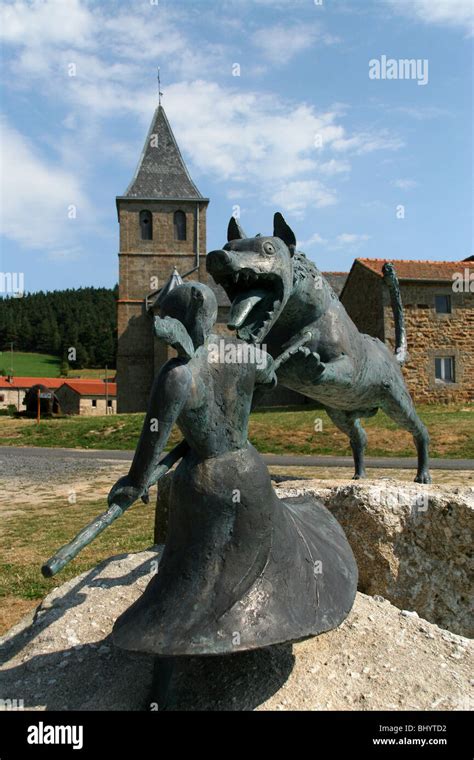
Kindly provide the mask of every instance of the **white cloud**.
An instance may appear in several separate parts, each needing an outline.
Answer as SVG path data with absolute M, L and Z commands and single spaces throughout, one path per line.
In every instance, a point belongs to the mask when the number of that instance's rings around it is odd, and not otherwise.
M 244 82 L 230 77 L 230 54 L 225 55 L 225 66 L 229 67 L 229 82 L 221 85 L 211 80 L 218 62 L 222 63 L 223 47 L 219 45 L 197 46 L 186 32 L 186 17 L 160 7 L 160 13 L 146 3 L 139 15 L 125 2 L 110 15 L 106 6 L 71 1 L 66 20 L 62 0 L 44 0 L 31 3 L 17 0 L 1 9 L 4 19 L 3 38 L 11 47 L 9 86 L 27 90 L 33 86 L 63 108 L 61 132 L 46 133 L 42 138 L 57 158 L 56 171 L 62 170 L 79 189 L 93 176 L 96 159 L 116 157 L 133 171 L 140 147 L 135 140 L 107 133 L 112 119 L 132 117 L 143 125 L 143 140 L 156 103 L 155 79 L 144 80 L 144 71 L 154 71 L 158 62 L 182 81 L 164 84 L 166 110 L 199 187 L 200 175 L 231 185 L 233 197 L 252 197 L 302 216 L 306 208 L 329 206 L 337 202 L 337 185 L 351 169 L 350 158 L 377 150 L 392 151 L 402 147 L 402 141 L 387 130 L 348 131 L 342 124 L 346 109 L 338 103 L 323 112 L 306 103 L 297 103 L 261 91 L 245 89 Z M 268 27 L 253 36 L 270 58 L 282 49 L 296 52 L 314 44 L 330 44 L 334 41 L 315 23 L 311 28 L 295 25 Z M 75 63 L 76 76 L 68 76 L 68 64 Z M 34 150 L 29 158 L 38 160 Z
M 302 241 L 298 241 L 297 245 L 298 249 L 302 250 L 306 250 L 311 248 L 317 245 L 325 245 L 328 241 L 322 237 L 319 233 L 315 233 L 309 237 L 311 238 Z
M 421 21 L 428 24 L 459 28 L 463 29 L 471 36 L 474 32 L 474 13 L 472 0 L 384 0 L 395 12 L 403 14 Z
M 398 136 L 391 133 L 385 129 L 381 129 L 373 132 L 366 131 L 355 134 L 349 138 L 343 135 L 338 139 L 334 141 L 332 147 L 337 151 L 342 152 L 351 151 L 359 155 L 364 155 L 379 150 L 398 150 L 404 146 L 403 140 Z
M 0 124 L 2 149 L 2 162 L 0 170 L 1 195 L 0 210 L 0 231 L 7 237 L 28 248 L 46 249 L 53 253 L 65 255 L 75 250 L 74 243 L 77 230 L 73 225 L 80 225 L 80 220 L 86 216 L 90 216 L 90 208 L 82 190 L 75 176 L 64 169 L 48 162 L 38 154 L 37 146 L 2 120 Z M 72 205 L 77 207 L 77 219 L 68 219 L 68 208 Z
M 337 251 L 344 250 L 350 252 L 357 251 L 365 243 L 372 238 L 369 234 L 349 233 L 342 233 L 330 239 L 323 238 L 319 233 L 314 233 L 310 238 L 304 241 L 298 242 L 298 247 L 303 250 L 308 250 L 316 246 L 322 246 L 326 248 L 330 251 Z
M 418 186 L 418 182 L 412 179 L 408 178 L 403 178 L 392 181 L 392 185 L 395 187 L 402 190 L 410 190 L 415 188 Z
M 270 205 L 293 214 L 294 217 L 302 217 L 307 208 L 320 208 L 332 205 L 338 201 L 335 192 L 329 189 L 317 180 L 307 180 L 305 181 L 296 181 L 290 182 L 272 195 L 268 200 Z
M 322 31 L 318 25 L 289 24 L 289 25 L 277 24 L 273 26 L 266 26 L 259 29 L 252 36 L 253 43 L 270 63 L 277 65 L 283 65 L 287 63 L 298 54 L 312 47 L 334 44 L 338 39 Z
M 336 236 L 335 244 L 339 246 L 358 246 L 363 243 L 369 240 L 370 236 L 366 234 L 347 233 L 343 233 Z
M 40 44 L 73 44 L 78 47 L 86 46 L 93 30 L 94 19 L 92 13 L 78 0 L 70 0 L 66 3 L 62 0 L 34 0 L 30 3 L 23 0 L 16 0 L 12 3 L 4 4 L 0 7 L 0 17 L 1 37 L 6 42 L 28 45 L 35 47 Z
M 166 107 L 179 143 L 203 176 L 211 176 L 222 181 L 232 181 L 232 198 L 238 191 L 237 183 L 244 183 L 267 202 L 279 204 L 287 210 L 301 214 L 306 207 L 321 207 L 334 204 L 337 200 L 336 188 L 325 185 L 328 180 L 336 180 L 350 171 L 350 156 L 378 149 L 397 149 L 401 143 L 398 139 L 377 133 L 349 134 L 339 121 L 341 109 L 335 108 L 321 113 L 307 104 L 292 106 L 286 101 L 264 93 L 232 90 L 207 81 L 181 83 L 167 88 Z M 323 150 L 315 147 L 315 135 L 322 137 Z M 343 147 L 346 154 L 343 160 L 339 156 Z M 186 111 L 181 107 L 186 102 Z
M 319 171 L 327 176 L 333 176 L 348 173 L 351 168 L 349 161 L 335 159 L 333 158 L 326 162 L 319 164 Z
M 204 46 L 192 46 L 180 23 L 186 17 L 176 9 L 169 10 L 145 3 L 138 14 L 132 5 L 125 3 L 111 14 L 106 6 L 92 6 L 78 0 L 35 0 L 31 3 L 26 0 L 16 0 L 13 4 L 0 6 L 0 38 L 4 43 L 15 45 L 21 50 L 15 62 L 15 70 L 34 78 L 52 76 L 51 87 L 58 86 L 58 78 L 64 76 L 67 62 L 76 62 L 78 69 L 77 82 L 114 81 L 143 81 L 144 64 L 152 64 L 154 71 L 160 61 L 166 60 L 168 69 L 181 76 L 195 76 L 198 71 L 202 75 L 213 71 L 226 52 L 224 45 L 208 43 Z M 91 53 L 89 61 L 83 53 Z

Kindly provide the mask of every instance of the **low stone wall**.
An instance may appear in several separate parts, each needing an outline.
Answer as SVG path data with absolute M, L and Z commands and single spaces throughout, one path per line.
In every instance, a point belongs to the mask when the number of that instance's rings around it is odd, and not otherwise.
M 473 637 L 472 602 L 472 547 L 474 528 L 474 487 L 427 486 L 386 479 L 375 481 L 356 481 L 344 484 L 323 480 L 286 481 L 275 486 L 279 496 L 311 495 L 319 498 L 343 526 L 356 558 L 359 569 L 359 590 L 365 594 L 382 596 L 401 609 L 416 611 L 420 616 L 444 628 L 464 636 Z

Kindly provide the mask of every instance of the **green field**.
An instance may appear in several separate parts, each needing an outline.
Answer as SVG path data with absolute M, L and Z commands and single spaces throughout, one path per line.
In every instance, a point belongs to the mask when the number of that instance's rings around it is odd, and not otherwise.
M 56 378 L 60 377 L 60 366 L 61 362 L 59 357 L 47 354 L 18 352 L 13 352 L 13 358 L 11 352 L 7 350 L 0 352 L 0 372 L 2 369 L 5 375 L 11 374 L 11 368 L 13 364 L 13 375 L 19 377 L 45 377 Z M 105 369 L 101 368 L 94 368 L 78 369 L 70 368 L 68 375 L 71 378 L 105 378 Z M 115 369 L 109 368 L 107 377 L 112 378 L 115 374 Z
M 105 379 L 106 374 L 106 370 L 104 368 L 100 369 L 92 368 L 84 368 L 82 369 L 70 369 L 68 373 L 68 378 L 86 378 Z M 112 368 L 108 368 L 107 372 L 107 376 L 109 381 L 115 377 L 116 370 Z
M 0 370 L 3 370 L 6 375 L 11 374 L 15 376 L 48 377 L 59 378 L 60 361 L 59 357 L 45 354 L 34 353 L 12 352 L 7 350 L 0 353 Z M 13 364 L 13 373 L 11 371 Z
M 52 496 L 47 504 L 39 503 L 32 510 L 30 502 L 16 504 L 7 516 L 2 515 L 2 529 L 0 533 L 0 636 L 17 622 L 30 609 L 36 606 L 43 597 L 57 585 L 92 567 L 109 556 L 125 552 L 133 552 L 143 550 L 153 544 L 154 509 L 140 508 L 130 510 L 114 524 L 113 529 L 106 531 L 80 554 L 57 578 L 45 579 L 40 572 L 41 564 L 62 545 L 68 542 L 88 522 L 104 510 L 105 498 L 104 494 L 100 500 L 84 500 L 76 507 L 64 503 L 64 499 Z
M 144 414 L 131 414 L 97 417 L 73 417 L 42 420 L 38 426 L 34 420 L 23 418 L 0 417 L 0 445 L 61 447 L 95 449 L 134 449 L 138 440 L 143 420 Z M 350 450 L 347 437 L 335 428 L 323 410 L 306 408 L 302 409 L 281 408 L 256 411 L 250 417 L 249 438 L 260 452 L 280 454 L 349 455 Z M 458 458 L 474 458 L 474 405 L 466 406 L 419 406 L 418 410 L 430 433 L 431 439 L 431 455 L 435 457 Z M 375 417 L 364 421 L 368 436 L 368 456 L 415 456 L 415 451 L 411 435 L 397 427 L 391 419 L 379 412 Z M 181 440 L 179 431 L 175 429 L 171 438 L 170 446 Z

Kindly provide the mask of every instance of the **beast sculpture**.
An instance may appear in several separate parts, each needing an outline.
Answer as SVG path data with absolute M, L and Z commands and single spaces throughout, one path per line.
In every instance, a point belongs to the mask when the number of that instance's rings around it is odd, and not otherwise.
M 223 287 L 231 302 L 228 326 L 236 331 L 239 338 L 251 343 L 260 343 L 264 337 L 266 350 L 275 358 L 285 350 L 293 353 L 292 357 L 281 365 L 277 375 L 281 384 L 321 403 L 335 425 L 349 436 L 355 464 L 354 479 L 365 478 L 364 454 L 367 437 L 359 419 L 374 416 L 380 408 L 403 428 L 412 433 L 418 454 L 418 466 L 415 482 L 430 483 L 429 464 L 429 434 L 417 414 L 403 378 L 401 367 L 406 357 L 406 338 L 398 280 L 392 265 L 385 265 L 384 277 L 390 292 L 395 321 L 396 347 L 394 356 L 379 339 L 360 333 L 336 295 L 317 267 L 296 249 L 296 237 L 281 214 L 274 215 L 274 236 L 247 237 L 235 218 L 231 218 L 228 229 L 228 243 L 221 249 L 207 254 L 207 269 L 215 281 Z

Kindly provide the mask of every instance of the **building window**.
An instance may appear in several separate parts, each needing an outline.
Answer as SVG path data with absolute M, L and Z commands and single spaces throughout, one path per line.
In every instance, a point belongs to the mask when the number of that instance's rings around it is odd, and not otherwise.
M 454 357 L 435 357 L 435 375 L 436 381 L 443 383 L 455 383 L 455 376 Z
M 176 211 L 174 214 L 174 239 L 178 241 L 186 241 L 186 214 L 182 211 Z
M 151 212 L 147 210 L 140 211 L 139 219 L 141 234 L 141 240 L 153 240 L 153 227 L 152 216 Z
M 0 394 L 0 402 L 4 402 L 5 400 L 5 396 L 4 394 Z
M 111 408 L 112 406 L 112 401 L 113 400 L 109 399 L 107 401 L 107 406 Z
M 436 313 L 441 314 L 451 314 L 452 309 L 451 308 L 451 295 L 435 295 L 435 307 Z
M 97 407 L 97 401 L 96 399 L 92 399 L 92 407 L 95 408 Z

